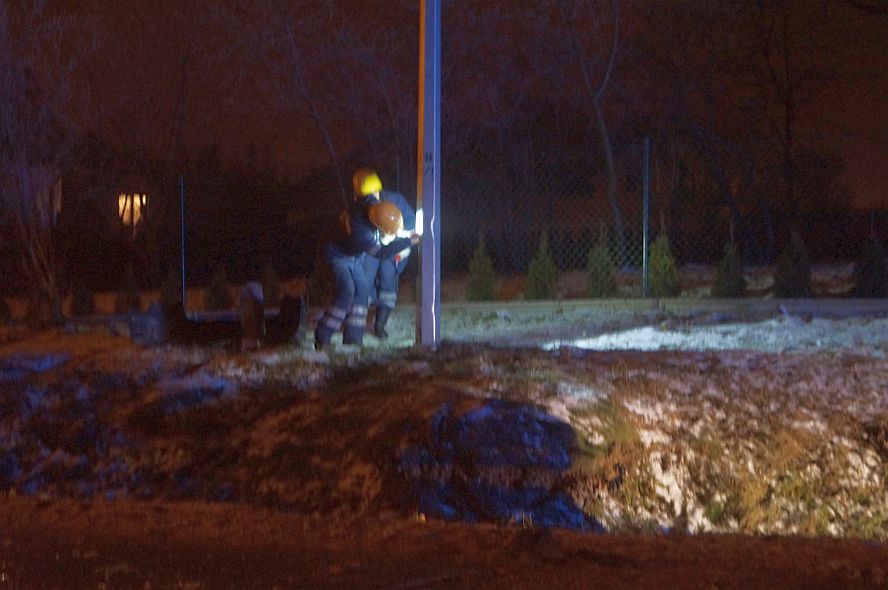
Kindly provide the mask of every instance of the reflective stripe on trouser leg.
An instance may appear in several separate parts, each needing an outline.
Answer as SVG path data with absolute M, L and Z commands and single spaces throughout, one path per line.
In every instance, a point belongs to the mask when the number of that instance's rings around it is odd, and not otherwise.
M 327 308 L 316 329 L 316 339 L 322 342 L 329 343 L 333 334 L 339 330 L 343 323 L 347 314 L 347 310 L 341 308 L 334 305 L 332 305 Z
M 397 292 L 393 291 L 380 291 L 378 296 L 378 300 L 377 305 L 380 307 L 385 307 L 393 309 L 395 307 L 397 300 Z
M 345 322 L 343 337 L 343 343 L 352 344 L 362 344 L 363 336 L 365 329 L 368 310 L 367 305 L 356 305 L 351 306 Z

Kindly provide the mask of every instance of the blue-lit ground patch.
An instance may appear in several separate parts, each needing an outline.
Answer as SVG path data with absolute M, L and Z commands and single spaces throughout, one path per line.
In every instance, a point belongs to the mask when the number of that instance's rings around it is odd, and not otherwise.
M 491 398 L 471 411 L 459 414 L 450 403 L 442 405 L 431 420 L 429 444 L 410 448 L 400 456 L 400 468 L 409 478 L 419 511 L 430 516 L 450 520 L 520 523 L 546 527 L 562 527 L 580 530 L 601 530 L 600 524 L 589 518 L 559 486 L 563 472 L 570 466 L 570 450 L 574 440 L 573 430 L 568 424 L 534 407 Z

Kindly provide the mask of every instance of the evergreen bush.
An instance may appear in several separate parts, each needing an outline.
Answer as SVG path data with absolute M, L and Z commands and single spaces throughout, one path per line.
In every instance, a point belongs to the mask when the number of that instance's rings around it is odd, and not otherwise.
M 777 258 L 776 263 L 774 282 L 774 293 L 777 298 L 807 297 L 811 295 L 810 283 L 811 277 L 811 267 L 806 247 L 799 231 L 794 228 L 791 232 L 790 239 L 786 247 Z
M 742 261 L 732 240 L 725 243 L 724 254 L 718 265 L 711 296 L 719 298 L 739 298 L 746 296 L 747 282 L 743 274 Z
M 527 287 L 525 293 L 525 298 L 531 300 L 555 299 L 557 290 L 558 269 L 549 251 L 547 232 L 543 231 L 536 254 L 529 264 L 527 278 Z
M 209 310 L 218 309 L 227 309 L 233 307 L 233 300 L 231 292 L 231 285 L 224 268 L 219 266 L 213 274 L 206 288 L 205 299 L 205 308 Z
M 495 297 L 495 283 L 496 277 L 492 260 L 486 251 L 484 236 L 482 231 L 479 235 L 478 243 L 469 263 L 469 273 L 466 297 L 468 301 L 492 301 Z
M 589 251 L 587 261 L 586 270 L 588 285 L 588 296 L 592 298 L 604 298 L 614 296 L 617 292 L 617 284 L 616 277 L 617 267 L 616 260 L 608 245 L 606 233 L 602 232 L 599 238 Z
M 886 251 L 876 236 L 872 235 L 867 241 L 859 258 L 855 263 L 853 271 L 853 286 L 851 292 L 854 297 L 869 298 L 881 298 L 888 297 L 888 264 L 886 264 Z
M 674 297 L 679 295 L 681 291 L 677 265 L 669 243 L 668 237 L 665 232 L 661 232 L 651 246 L 649 262 L 649 294 L 653 297 Z

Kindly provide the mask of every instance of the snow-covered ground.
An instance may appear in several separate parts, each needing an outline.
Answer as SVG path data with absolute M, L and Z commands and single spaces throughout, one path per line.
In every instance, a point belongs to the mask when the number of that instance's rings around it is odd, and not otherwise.
M 14 339 L 0 349 L 0 486 L 26 494 L 221 499 L 278 503 L 299 510 L 368 510 L 403 492 L 405 473 L 413 492 L 409 509 L 444 518 L 529 520 L 621 530 L 680 528 L 695 532 L 803 533 L 888 539 L 888 363 L 888 320 L 880 316 L 820 317 L 787 313 L 749 319 L 723 312 L 673 314 L 637 307 L 611 308 L 521 305 L 451 307 L 444 313 L 445 342 L 437 352 L 411 348 L 414 327 L 411 309 L 399 309 L 391 323 L 392 338 L 381 343 L 368 334 L 365 349 L 339 345 L 319 354 L 307 346 L 283 346 L 242 355 L 224 348 L 165 346 L 144 348 L 99 330 L 54 332 Z M 467 476 L 466 468 L 491 485 L 466 498 L 446 490 Z M 470 455 L 499 458 L 467 467 L 447 454 L 467 443 Z M 357 451 L 368 429 L 390 433 L 372 444 L 380 454 Z M 571 458 L 553 468 L 553 454 L 565 452 Z M 576 439 L 566 440 L 557 424 L 569 425 Z M 469 512 L 466 506 L 486 503 L 488 513 Z M 532 495 L 502 495 L 518 486 Z M 503 433 L 496 440 L 482 434 L 492 430 Z M 309 460 L 314 469 L 293 468 Z M 385 466 L 399 464 L 400 476 Z

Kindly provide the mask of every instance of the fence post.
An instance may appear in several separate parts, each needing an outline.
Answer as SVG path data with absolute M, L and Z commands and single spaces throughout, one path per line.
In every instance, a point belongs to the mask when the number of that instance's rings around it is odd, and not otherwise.
M 644 148 L 643 167 L 643 242 L 642 297 L 647 298 L 649 291 L 649 268 L 648 264 L 649 260 L 649 187 L 650 165 L 650 138 L 645 136 L 643 144 Z

